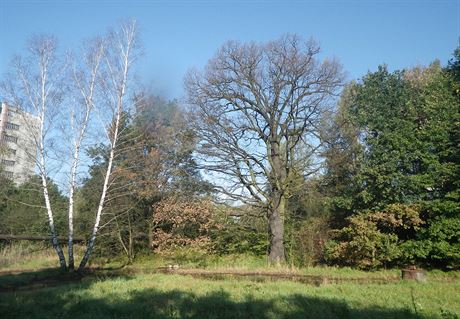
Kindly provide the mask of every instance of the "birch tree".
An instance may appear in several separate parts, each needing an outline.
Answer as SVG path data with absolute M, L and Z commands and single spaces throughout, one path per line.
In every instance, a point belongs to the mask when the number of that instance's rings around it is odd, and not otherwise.
M 69 116 L 71 135 L 71 143 L 70 148 L 71 152 L 71 156 L 69 180 L 69 190 L 68 194 L 69 198 L 68 211 L 68 266 L 70 270 L 74 269 L 73 237 L 74 233 L 73 218 L 74 220 L 74 196 L 77 185 L 77 171 L 79 167 L 81 152 L 93 112 L 98 86 L 98 82 L 100 79 L 100 69 L 103 62 L 105 50 L 105 44 L 102 38 L 96 38 L 87 45 L 83 61 L 81 64 L 74 63 L 72 74 L 74 88 L 77 96 L 74 103 L 70 104 L 71 109 L 67 111 Z
M 311 175 L 318 171 L 318 152 L 321 147 L 319 136 L 320 119 L 332 103 L 328 103 L 342 85 L 341 66 L 334 60 L 319 61 L 319 46 L 313 41 L 305 41 L 294 35 L 286 35 L 277 40 L 262 44 L 230 42 L 224 45 L 208 63 L 203 71 L 190 71 L 186 78 L 186 87 L 188 99 L 196 115 L 196 131 L 200 141 L 198 153 L 201 158 L 202 167 L 222 180 L 217 187 L 226 198 L 261 207 L 266 211 L 269 236 L 269 263 L 285 262 L 284 235 L 284 221 L 286 201 L 292 191 L 293 179 L 300 174 Z
M 64 254 L 58 239 L 54 221 L 54 216 L 49 194 L 49 161 L 51 153 L 50 145 L 52 144 L 52 132 L 57 121 L 58 109 L 62 106 L 64 88 L 63 81 L 65 66 L 59 59 L 57 55 L 57 40 L 51 36 L 42 35 L 32 37 L 28 46 L 29 55 L 25 57 L 18 56 L 13 61 L 14 72 L 2 83 L 2 89 L 13 105 L 22 110 L 26 110 L 36 116 L 36 120 L 24 121 L 29 126 L 27 129 L 31 135 L 37 151 L 27 155 L 36 160 L 40 178 L 52 244 L 58 256 L 61 269 L 66 269 L 66 263 Z
M 99 105 L 97 110 L 100 121 L 104 127 L 109 146 L 109 151 L 107 164 L 103 182 L 101 195 L 97 209 L 94 225 L 83 257 L 78 267 L 78 271 L 82 271 L 86 265 L 93 251 L 94 245 L 100 226 L 101 219 L 107 198 L 106 197 L 112 182 L 113 165 L 117 154 L 118 142 L 119 138 L 122 133 L 121 129 L 123 117 L 132 107 L 133 100 L 129 96 L 132 79 L 131 73 L 133 65 L 140 53 L 137 36 L 136 21 L 130 21 L 121 24 L 119 30 L 111 32 L 107 38 L 107 44 L 104 59 L 104 70 L 100 79 L 102 94 L 105 98 L 105 107 Z

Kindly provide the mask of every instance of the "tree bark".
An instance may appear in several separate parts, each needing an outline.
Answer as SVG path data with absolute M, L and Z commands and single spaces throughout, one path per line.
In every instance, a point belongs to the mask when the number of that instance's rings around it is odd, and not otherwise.
M 118 112 L 117 114 L 115 130 L 114 135 L 114 141 L 112 144 L 110 155 L 103 186 L 99 204 L 96 216 L 96 220 L 84 255 L 79 265 L 78 272 L 81 272 L 85 267 L 93 251 L 94 245 L 99 228 L 99 226 L 108 188 L 109 183 L 112 170 L 114 155 L 116 139 L 118 134 L 119 123 L 120 123 L 121 112 Z
M 43 191 L 45 202 L 46 209 L 48 217 L 49 226 L 51 235 L 51 239 L 52 245 L 56 252 L 58 256 L 60 264 L 60 268 L 63 270 L 67 270 L 67 267 L 64 254 L 59 242 L 55 228 L 53 214 L 50 201 L 45 173 L 42 173 L 41 175 Z M 44 159 L 43 154 L 41 148 L 41 162 L 43 168 L 44 166 Z
M 268 213 L 269 241 L 269 253 L 268 260 L 270 264 L 283 264 L 286 260 L 285 254 L 284 239 L 284 226 L 285 204 L 285 200 L 282 195 L 278 195 L 274 200 L 273 204 L 269 206 Z
M 38 144 L 40 158 L 39 165 L 40 175 L 42 183 L 42 187 L 48 219 L 51 237 L 51 243 L 57 254 L 59 259 L 61 269 L 66 271 L 67 267 L 65 257 L 57 236 L 54 222 L 54 218 L 48 191 L 48 185 L 46 169 L 45 160 L 44 131 L 44 122 L 46 106 L 45 102 L 42 102 L 42 112 L 40 115 L 40 128 L 39 126 L 40 133 L 39 146 Z M 42 101 L 45 101 L 44 84 L 42 87 Z
M 119 136 L 120 125 L 125 106 L 125 97 L 127 89 L 129 69 L 135 58 L 134 52 L 136 36 L 136 24 L 134 20 L 126 24 L 121 24 L 120 34 L 114 33 L 112 38 L 110 38 L 111 44 L 115 51 L 113 58 L 115 61 L 110 59 L 110 53 L 106 55 L 105 61 L 108 70 L 109 86 L 116 98 L 113 105 L 113 116 L 111 120 L 114 121 L 107 129 L 107 136 L 110 141 L 110 152 L 104 182 L 93 229 L 84 255 L 78 267 L 78 272 L 82 271 L 86 265 L 92 253 L 99 227 L 107 193 L 109 189 L 109 184 L 115 160 L 115 153 Z
M 74 230 L 73 223 L 74 201 L 74 193 L 76 185 L 76 174 L 78 163 L 79 148 L 79 144 L 77 143 L 74 154 L 72 166 L 71 171 L 69 193 L 68 221 L 68 255 L 69 259 L 68 262 L 68 266 L 69 270 L 74 270 L 74 261 L 73 244 L 73 240 Z

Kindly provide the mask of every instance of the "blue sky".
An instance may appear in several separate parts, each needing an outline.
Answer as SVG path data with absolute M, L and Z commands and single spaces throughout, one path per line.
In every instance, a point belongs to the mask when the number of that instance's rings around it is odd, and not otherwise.
M 296 33 L 307 38 L 312 36 L 321 43 L 324 56 L 336 56 L 343 65 L 349 79 L 359 78 L 369 70 L 375 70 L 379 64 L 386 63 L 393 69 L 425 64 L 437 58 L 444 63 L 449 59 L 459 40 L 460 32 L 460 0 L 414 1 L 407 0 L 395 1 L 372 0 L 366 1 L 259 1 L 255 0 L 241 1 L 149 1 L 145 0 L 121 1 L 44 1 L 0 0 L 0 74 L 5 72 L 13 54 L 24 52 L 28 38 L 34 33 L 51 33 L 57 36 L 63 49 L 77 48 L 82 40 L 104 32 L 123 18 L 134 17 L 139 21 L 145 53 L 139 65 L 139 73 L 145 83 L 149 85 L 155 93 L 170 98 L 180 98 L 183 93 L 182 78 L 189 67 L 202 67 L 225 40 L 262 41 L 274 39 L 285 33 Z

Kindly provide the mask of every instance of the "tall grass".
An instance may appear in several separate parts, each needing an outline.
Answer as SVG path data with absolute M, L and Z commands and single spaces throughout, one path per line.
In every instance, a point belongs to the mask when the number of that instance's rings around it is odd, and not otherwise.
M 27 271 L 37 269 L 55 267 L 59 267 L 59 262 L 56 254 L 50 243 L 21 241 L 14 241 L 16 242 L 2 244 L 0 247 L 0 271 Z M 76 257 L 81 255 L 84 247 L 76 245 L 74 249 Z M 64 248 L 66 256 L 67 256 L 67 252 Z

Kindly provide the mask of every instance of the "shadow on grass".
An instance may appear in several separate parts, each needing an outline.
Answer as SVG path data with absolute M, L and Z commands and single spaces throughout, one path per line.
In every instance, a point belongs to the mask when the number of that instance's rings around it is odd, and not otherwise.
M 86 271 L 84 276 L 83 276 L 76 272 L 71 272 L 63 271 L 58 268 L 45 268 L 45 269 L 26 271 L 13 271 L 0 274 L 0 293 L 7 293 L 17 291 L 27 291 L 41 289 L 49 287 L 54 287 L 66 285 L 73 283 L 78 283 L 82 281 L 89 282 L 96 280 L 100 280 L 118 277 L 128 279 L 132 277 L 117 270 L 119 268 L 99 270 L 98 271 L 90 270 Z
M 58 268 L 48 268 L 44 269 L 27 271 L 13 271 L 0 274 L 0 292 L 7 292 L 19 289 L 23 290 L 27 288 L 32 285 L 44 284 L 58 280 L 63 283 L 67 283 L 71 280 L 77 279 L 75 275 L 64 273 Z
M 224 319 L 243 318 L 266 319 L 270 318 L 299 319 L 371 318 L 380 319 L 400 318 L 411 319 L 426 319 L 406 309 L 370 308 L 352 308 L 343 301 L 335 299 L 327 299 L 294 294 L 277 298 L 256 298 L 249 294 L 237 300 L 225 291 L 211 291 L 204 295 L 179 290 L 163 291 L 153 288 L 130 291 L 123 293 L 115 291 L 96 291 L 89 281 L 63 287 L 53 288 L 27 293 L 12 293 L 0 295 L 0 314 L 3 319 L 12 318 L 95 318 L 99 319 L 110 318 L 152 318 L 165 319 L 180 318 L 199 319 L 214 318 Z

